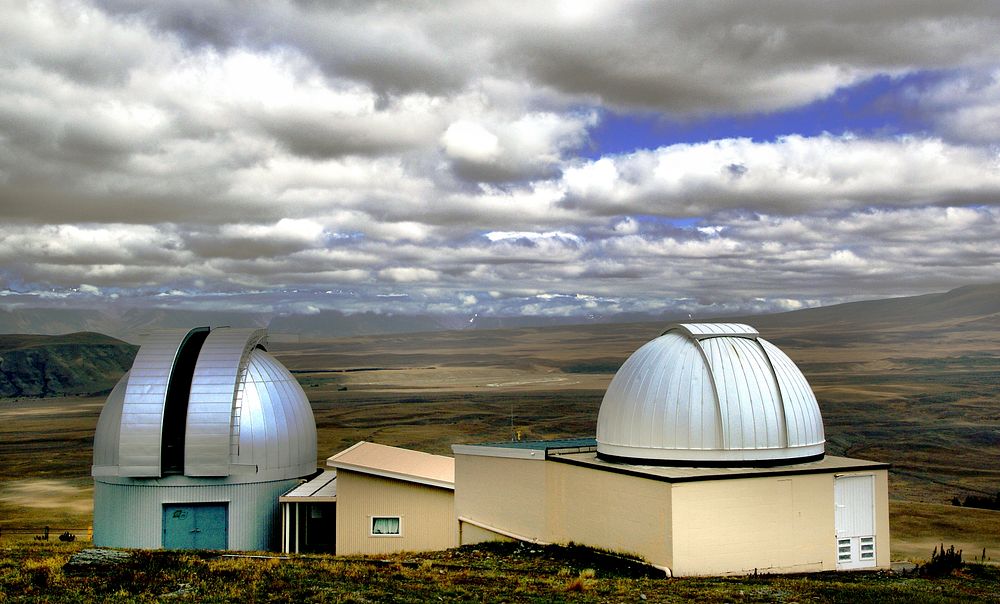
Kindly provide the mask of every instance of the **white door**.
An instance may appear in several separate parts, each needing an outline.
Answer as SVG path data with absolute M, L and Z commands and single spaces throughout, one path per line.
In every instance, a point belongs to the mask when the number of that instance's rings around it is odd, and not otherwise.
M 874 475 L 862 475 L 860 476 L 844 476 L 835 478 L 835 525 L 837 541 L 837 569 L 848 569 L 874 567 L 876 563 L 875 523 L 874 514 Z

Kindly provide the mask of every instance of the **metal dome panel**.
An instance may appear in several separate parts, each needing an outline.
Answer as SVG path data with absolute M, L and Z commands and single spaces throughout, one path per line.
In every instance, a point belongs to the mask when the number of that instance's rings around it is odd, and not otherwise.
M 644 345 L 623 364 L 609 386 L 599 414 L 597 436 L 599 441 L 622 446 L 631 445 L 654 448 L 717 448 L 722 446 L 722 434 L 714 387 L 702 353 L 690 340 L 678 334 L 667 334 Z M 661 405 L 644 404 L 651 400 L 663 401 Z
M 784 353 L 759 337 L 754 328 L 739 324 L 687 324 L 672 327 L 636 351 L 619 369 L 608 388 L 599 412 L 597 433 L 598 453 L 606 458 L 641 463 L 662 463 L 678 465 L 767 465 L 823 456 L 823 424 L 814 395 L 800 371 Z
M 768 360 L 757 341 L 738 337 L 716 337 L 700 342 L 705 352 L 716 387 L 725 435 L 724 448 L 731 449 L 751 448 L 756 449 L 782 447 L 785 439 L 782 405 L 776 381 Z
M 695 337 L 722 336 L 739 336 L 754 337 L 760 334 L 758 331 L 749 325 L 733 323 L 686 323 L 673 326 L 669 330 L 682 330 Z
M 220 328 L 211 329 L 156 331 L 141 347 L 131 372 L 121 379 L 111 392 L 102 411 L 95 434 L 93 475 L 109 479 L 182 478 L 225 479 L 230 482 L 281 480 L 312 474 L 316 467 L 316 427 L 308 398 L 291 373 L 260 346 L 266 335 L 265 330 Z
M 95 432 L 94 447 L 93 455 L 94 459 L 93 475 L 118 474 L 119 458 L 119 444 L 122 413 L 127 385 L 129 378 L 129 373 L 125 373 L 116 384 L 108 396 L 101 412 Z
M 236 436 L 237 448 L 233 460 L 240 467 L 254 467 L 257 474 L 283 477 L 304 475 L 315 471 L 317 450 L 315 421 L 306 395 L 289 371 L 264 350 L 256 349 L 250 353 L 246 370 L 240 412 L 240 432 Z
M 176 358 L 190 330 L 186 329 L 158 330 L 148 336 L 138 351 L 133 363 L 128 380 L 121 413 L 119 444 L 119 464 L 123 475 L 156 477 L 161 475 L 161 454 L 163 419 L 168 387 Z
M 235 452 L 240 430 L 239 421 L 246 367 L 250 352 L 266 339 L 266 331 L 262 329 L 245 329 L 219 328 L 211 332 L 202 347 L 194 371 L 187 411 L 184 457 L 184 474 L 190 476 L 225 476 L 229 474 L 230 458 Z
M 759 342 L 769 358 L 778 380 L 786 419 L 788 447 L 808 447 L 824 443 L 825 439 L 824 427 L 815 395 L 802 373 L 785 353 L 769 342 L 761 338 Z

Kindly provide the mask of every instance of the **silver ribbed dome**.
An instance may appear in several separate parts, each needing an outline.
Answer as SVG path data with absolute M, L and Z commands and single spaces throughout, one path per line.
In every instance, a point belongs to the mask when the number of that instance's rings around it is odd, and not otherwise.
M 130 372 L 123 376 L 107 398 L 95 434 L 93 476 L 147 478 L 175 475 L 198 477 L 233 477 L 242 481 L 282 480 L 311 474 L 316 468 L 316 427 L 306 394 L 286 368 L 261 347 L 266 333 L 261 330 L 221 328 L 213 330 L 161 330 L 150 335 L 139 351 Z
M 729 466 L 786 464 L 822 457 L 824 450 L 824 429 L 816 399 L 804 376 L 788 357 L 749 326 L 738 324 L 683 324 L 670 327 L 662 335 L 641 347 L 622 365 L 609 386 L 600 408 L 597 430 L 598 452 L 604 458 L 641 464 L 700 465 Z

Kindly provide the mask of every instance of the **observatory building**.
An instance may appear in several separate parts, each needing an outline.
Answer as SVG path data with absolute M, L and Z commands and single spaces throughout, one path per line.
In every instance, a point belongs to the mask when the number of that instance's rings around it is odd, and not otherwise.
M 599 410 L 597 438 L 563 441 L 519 442 L 455 446 L 455 509 L 459 544 L 510 538 L 533 542 L 574 542 L 638 555 L 675 576 L 760 572 L 799 572 L 889 566 L 887 464 L 825 455 L 823 423 L 815 397 L 801 372 L 788 357 L 750 326 L 738 324 L 675 324 L 635 352 L 616 373 Z
M 265 350 L 265 330 L 222 328 L 160 330 L 151 334 L 140 347 L 132 367 L 110 393 L 99 419 L 94 442 L 94 544 L 111 547 L 258 550 L 276 546 L 278 498 L 316 472 L 316 428 L 309 402 L 295 378 Z
M 143 548 L 266 549 L 280 545 L 281 551 L 329 551 L 339 554 L 376 554 L 437 549 L 492 540 L 517 540 L 540 544 L 572 542 L 637 555 L 674 576 L 723 574 L 803 572 L 889 567 L 888 464 L 826 455 L 823 421 L 812 389 L 791 359 L 747 324 L 675 324 L 631 355 L 614 375 L 601 404 L 595 438 L 453 445 L 453 458 L 362 442 L 328 458 L 326 472 L 316 472 L 316 428 L 307 398 L 291 374 L 263 349 L 265 331 L 227 328 L 159 331 L 150 336 L 139 351 L 132 367 L 110 394 L 96 429 L 93 472 L 95 483 L 94 544 Z

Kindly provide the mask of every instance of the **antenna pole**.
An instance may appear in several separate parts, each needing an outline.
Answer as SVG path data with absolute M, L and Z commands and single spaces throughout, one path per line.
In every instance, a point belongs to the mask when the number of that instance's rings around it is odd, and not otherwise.
M 514 427 L 514 404 L 511 400 L 510 411 L 510 416 L 511 438 L 511 442 L 515 441 L 515 437 L 516 435 Z

